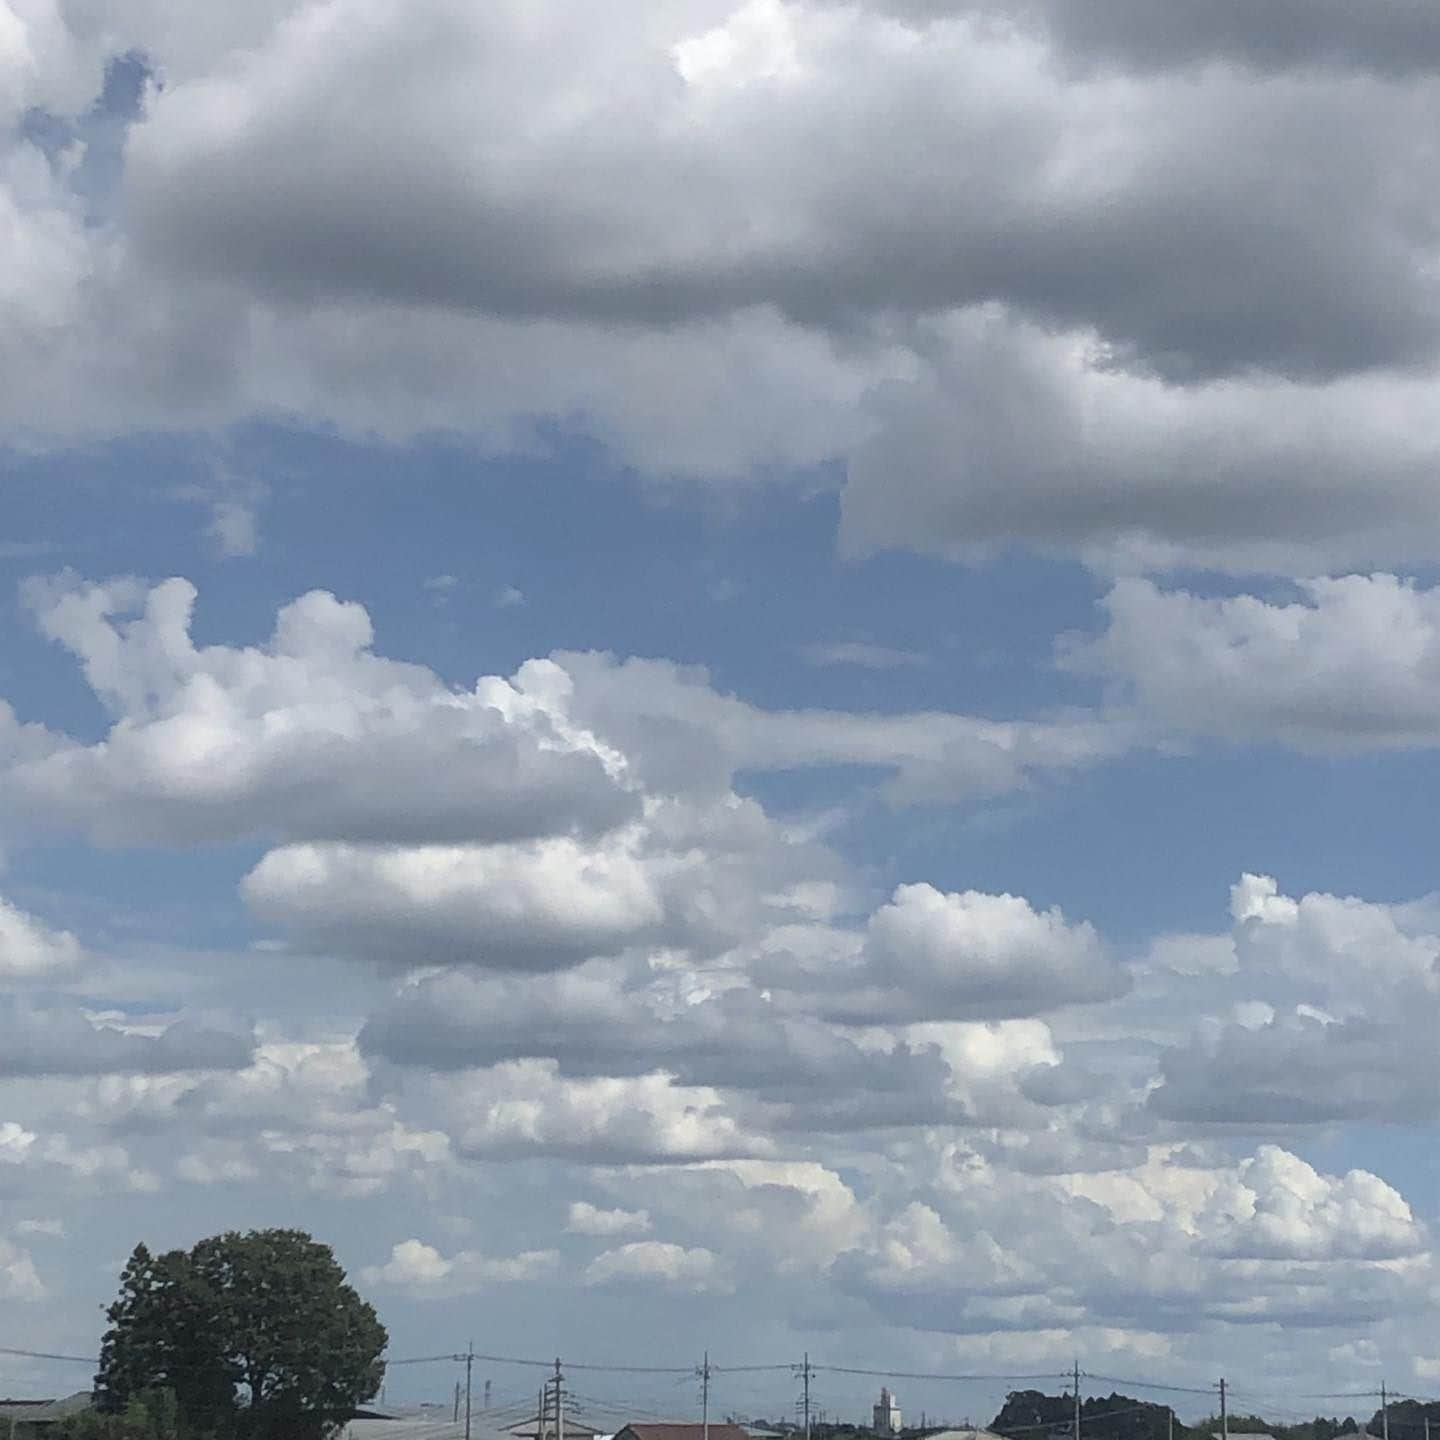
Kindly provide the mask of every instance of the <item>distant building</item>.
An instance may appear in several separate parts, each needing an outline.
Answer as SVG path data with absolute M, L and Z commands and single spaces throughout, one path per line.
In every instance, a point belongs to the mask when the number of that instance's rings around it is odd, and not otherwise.
M 873 1428 L 879 1435 L 898 1435 L 902 1428 L 902 1418 L 898 1398 L 885 1386 L 881 1391 L 879 1400 L 873 1408 Z
M 68 1416 L 90 1408 L 94 1402 L 91 1392 L 83 1391 L 61 1399 L 35 1400 L 0 1400 L 0 1431 L 10 1440 L 38 1440 L 58 1421 Z
M 613 1440 L 705 1440 L 708 1428 L 708 1440 L 750 1440 L 743 1426 L 727 1422 L 712 1422 L 707 1426 L 692 1422 L 638 1422 L 626 1425 L 616 1432 Z
M 554 1440 L 556 1433 L 556 1424 L 553 1414 L 548 1413 L 516 1422 L 504 1428 L 504 1432 L 521 1440 Z M 593 1440 L 602 1433 L 597 1427 L 588 1424 L 567 1412 L 564 1418 L 564 1428 L 566 1440 Z

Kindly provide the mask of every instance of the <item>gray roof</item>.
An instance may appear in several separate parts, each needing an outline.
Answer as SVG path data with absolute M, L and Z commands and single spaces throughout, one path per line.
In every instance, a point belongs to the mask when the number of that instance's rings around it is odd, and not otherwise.
M 93 1402 L 92 1394 L 89 1390 L 74 1393 L 67 1397 L 36 1400 L 0 1399 L 0 1418 L 8 1420 L 12 1419 L 19 1424 L 50 1423 L 90 1407 Z
M 453 1421 L 442 1407 L 440 1417 L 434 1414 L 396 1418 L 358 1419 L 347 1421 L 338 1440 L 465 1440 L 465 1420 Z M 514 1440 L 528 1428 L 534 1434 L 535 1420 L 516 1422 L 510 1421 L 506 1428 L 499 1428 L 493 1419 L 482 1414 L 472 1415 L 471 1440 Z M 598 1434 L 594 1426 L 567 1416 L 567 1436 L 587 1437 Z

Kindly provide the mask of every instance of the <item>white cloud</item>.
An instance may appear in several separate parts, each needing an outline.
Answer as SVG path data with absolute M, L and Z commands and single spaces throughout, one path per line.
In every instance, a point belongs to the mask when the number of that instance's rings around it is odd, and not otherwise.
M 928 656 L 919 652 L 859 641 L 838 641 L 812 644 L 803 648 L 801 654 L 808 664 L 821 667 L 832 666 L 851 666 L 882 671 L 896 669 L 925 667 L 929 662 Z
M 403 967 L 459 961 L 504 969 L 547 969 L 572 965 L 592 955 L 614 953 L 657 934 L 663 915 L 662 901 L 642 860 L 622 841 L 587 847 L 566 838 L 518 845 L 387 848 L 337 844 L 290 846 L 268 853 L 244 881 L 245 898 L 262 917 L 296 930 L 309 944 L 332 945 Z
M 0 897 L 0 979 L 13 982 L 60 976 L 78 969 L 84 957 L 83 949 L 74 935 L 67 931 L 57 931 Z
M 736 770 L 775 771 L 839 765 L 877 768 L 892 773 L 883 793 L 896 804 L 941 804 L 1029 785 L 1045 777 L 1082 771 L 1126 751 L 1133 742 L 1130 726 L 1121 720 L 1082 714 L 1041 720 L 995 720 L 947 712 L 872 714 L 822 710 L 767 711 L 714 689 L 704 669 L 645 659 L 618 660 L 609 655 L 562 653 L 554 657 L 573 681 L 572 715 L 623 749 L 647 784 L 668 789 L 724 784 Z
M 1172 734 L 1208 735 L 1239 743 L 1284 743 L 1306 751 L 1331 752 L 1437 746 L 1440 732 L 1440 588 L 1426 589 L 1386 573 L 1303 581 L 1298 599 L 1284 603 L 1247 595 L 1209 599 L 1135 578 L 1119 581 L 1102 601 L 1108 623 L 1100 636 L 1071 646 L 1067 663 L 1110 679 L 1124 702 L 1135 704 L 1149 722 Z
M 17 1233 L 64 1239 L 65 1229 L 63 1222 L 57 1219 L 25 1219 L 18 1222 L 15 1228 Z
M 433 1298 L 484 1293 L 494 1287 L 546 1279 L 558 1274 L 560 1259 L 555 1250 L 526 1251 L 511 1257 L 494 1258 L 463 1250 L 448 1258 L 427 1244 L 413 1238 L 397 1243 L 384 1265 L 364 1268 L 360 1277 L 367 1284 L 402 1290 L 417 1298 Z
M 238 558 L 251 556 L 257 551 L 259 541 L 258 517 L 253 503 L 233 498 L 219 498 L 214 501 L 211 508 L 211 516 L 207 531 L 222 558 Z
M 13 1245 L 0 1236 L 0 1297 L 13 1301 L 24 1302 L 34 1302 L 45 1298 L 46 1289 L 30 1255 L 25 1251 Z
M 1266 1145 L 1239 1166 L 1232 1181 L 1212 1195 L 1208 1206 L 1213 1250 L 1235 1259 L 1286 1259 L 1306 1261 L 1343 1259 L 1390 1260 L 1411 1256 L 1427 1248 L 1428 1238 L 1402 1195 L 1372 1173 L 1354 1170 L 1342 1177 L 1327 1176 L 1278 1146 Z
M 593 1236 L 607 1237 L 647 1233 L 651 1228 L 650 1216 L 647 1210 L 603 1209 L 585 1201 L 577 1201 L 570 1204 L 566 1228 L 570 1233 Z
M 1161 1051 L 1162 1084 L 1148 1097 L 1152 1110 L 1173 1120 L 1297 1124 L 1349 1121 L 1420 1121 L 1431 1113 L 1440 1085 L 1424 1035 L 1440 989 L 1440 927 L 1430 905 L 1389 905 L 1315 892 L 1295 898 L 1282 894 L 1272 876 L 1245 875 L 1232 891 L 1234 967 L 1227 981 L 1228 1012 L 1197 1015 L 1186 1036 Z
M 660 1241 L 636 1241 L 603 1253 L 590 1262 L 584 1273 L 584 1283 L 593 1286 L 618 1285 L 623 1284 L 672 1290 L 684 1293 L 731 1293 L 733 1285 L 719 1256 L 705 1247 L 688 1248 Z
M 1128 987 L 1128 976 L 1090 924 L 1069 922 L 1056 907 L 1040 913 L 1023 897 L 975 892 L 945 893 L 925 883 L 898 886 L 891 900 L 870 916 L 861 948 L 846 958 L 834 955 L 781 961 L 762 972 L 768 980 L 806 993 L 824 1015 L 854 1022 L 985 1019 L 1024 1016 L 1117 997 Z
M 479 1160 L 551 1155 L 597 1164 L 661 1162 L 678 1163 L 730 1155 L 766 1155 L 774 1148 L 770 1139 L 746 1132 L 713 1088 L 679 1086 L 662 1074 L 623 1078 L 563 1079 L 554 1060 L 520 1061 L 432 1081 L 460 1153 Z
M 454 841 L 602 831 L 635 813 L 615 756 L 565 718 L 565 678 L 539 661 L 527 672 L 547 698 L 497 677 L 482 677 L 471 692 L 455 692 L 429 670 L 374 655 L 372 623 L 364 608 L 316 590 L 281 608 L 269 640 L 260 647 L 196 646 L 190 636 L 195 588 L 179 578 L 150 588 L 128 579 L 89 586 L 67 575 L 29 583 L 25 593 L 44 633 L 72 651 L 114 722 L 102 744 L 31 740 L 0 777 L 0 791 L 37 824 L 75 826 L 105 841 L 170 843 L 261 835 L 300 839 Z

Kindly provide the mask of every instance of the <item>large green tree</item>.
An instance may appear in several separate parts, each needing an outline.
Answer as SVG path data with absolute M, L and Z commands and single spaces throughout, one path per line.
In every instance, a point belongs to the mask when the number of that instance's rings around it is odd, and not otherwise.
M 371 1307 L 356 1294 L 330 1249 L 302 1231 L 278 1229 L 224 1234 L 201 1241 L 189 1252 L 175 1251 L 156 1257 L 138 1245 L 122 1275 L 120 1295 L 107 1313 L 111 1324 L 103 1342 L 97 1388 L 102 1408 L 115 1413 L 158 1389 L 174 1392 L 183 1428 L 190 1433 L 261 1440 L 319 1437 L 379 1389 L 387 1335 Z

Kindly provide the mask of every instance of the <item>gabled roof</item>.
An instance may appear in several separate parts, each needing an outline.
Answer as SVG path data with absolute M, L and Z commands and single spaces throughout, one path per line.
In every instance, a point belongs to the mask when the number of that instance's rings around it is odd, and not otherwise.
M 21 1424 L 48 1423 L 90 1407 L 94 1401 L 90 1391 L 81 1391 L 60 1399 L 27 1400 L 5 1399 L 0 1401 L 0 1417 L 7 1420 L 12 1419 Z
M 703 1440 L 705 1428 L 700 1422 L 635 1422 L 627 1425 L 616 1434 L 633 1436 L 635 1440 Z M 711 1422 L 708 1427 L 709 1440 L 750 1440 L 746 1430 L 740 1425 L 722 1422 Z

